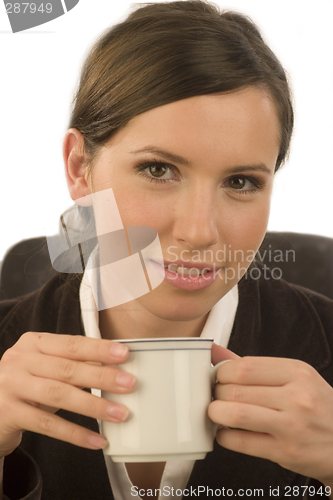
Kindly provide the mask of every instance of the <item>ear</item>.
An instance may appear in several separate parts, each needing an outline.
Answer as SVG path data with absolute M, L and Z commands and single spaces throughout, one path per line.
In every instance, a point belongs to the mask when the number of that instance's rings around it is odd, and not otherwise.
M 90 185 L 88 182 L 88 164 L 86 154 L 84 150 L 84 139 L 82 134 L 76 128 L 71 128 L 66 133 L 63 144 L 63 155 L 65 167 L 65 171 L 68 188 L 73 201 L 91 194 Z

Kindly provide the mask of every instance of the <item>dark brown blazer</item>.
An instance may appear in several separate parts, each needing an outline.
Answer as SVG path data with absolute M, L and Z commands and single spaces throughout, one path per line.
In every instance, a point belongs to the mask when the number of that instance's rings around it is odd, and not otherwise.
M 313 366 L 333 386 L 333 366 L 331 360 L 331 353 L 333 345 L 333 301 L 308 290 L 274 279 L 266 273 L 266 280 L 263 275 L 258 279 L 242 279 L 239 285 L 239 304 L 228 348 L 241 355 L 285 357 L 303 360 Z M 20 447 L 5 459 L 4 483 L 5 493 L 10 499 L 51 500 L 109 500 L 113 498 L 102 452 L 83 449 L 43 436 L 25 431 Z M 215 443 L 214 451 L 208 454 L 205 459 L 196 462 L 187 486 L 190 498 L 218 498 L 218 492 L 212 495 L 212 490 L 221 490 L 227 496 L 227 490 L 233 490 L 235 496 L 238 489 L 263 490 L 263 494 L 257 494 L 262 498 L 295 498 L 295 494 L 288 494 L 290 486 L 310 484 L 309 479 L 289 471 L 270 461 L 249 456 L 227 450 Z M 35 331 L 76 335 L 84 335 L 79 300 L 80 278 L 59 274 L 38 291 L 18 299 L 0 303 L 0 357 L 25 331 Z M 60 410 L 60 415 L 98 432 L 97 421 Z M 198 494 L 198 486 L 206 488 L 204 492 Z M 328 498 L 319 494 L 310 498 Z M 320 488 L 320 483 L 312 481 L 316 488 Z M 299 498 L 305 498 L 300 490 Z M 274 489 L 275 495 L 269 493 Z

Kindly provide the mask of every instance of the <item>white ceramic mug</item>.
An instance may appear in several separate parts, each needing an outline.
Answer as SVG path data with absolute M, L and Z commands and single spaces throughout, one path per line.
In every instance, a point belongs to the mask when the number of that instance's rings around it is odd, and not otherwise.
M 102 433 L 109 443 L 104 453 L 111 456 L 114 462 L 161 462 L 175 459 L 193 460 L 204 459 L 207 452 L 212 451 L 216 428 L 207 415 L 207 408 L 212 399 L 212 387 L 216 380 L 216 371 L 222 362 L 214 367 L 211 364 L 211 355 L 212 339 L 192 338 L 161 338 L 157 339 L 132 339 L 119 341 L 127 344 L 130 352 L 128 359 L 118 367 L 134 375 L 137 379 L 136 386 L 132 393 L 119 395 L 102 391 L 102 396 L 107 399 L 125 405 L 131 414 L 124 423 L 102 422 Z

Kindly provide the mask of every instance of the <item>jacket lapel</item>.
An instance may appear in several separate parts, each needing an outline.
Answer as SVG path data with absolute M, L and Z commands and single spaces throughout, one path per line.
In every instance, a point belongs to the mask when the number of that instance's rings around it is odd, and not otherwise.
M 331 360 L 330 347 L 320 318 L 306 290 L 300 287 L 290 285 L 282 280 L 275 280 L 271 278 L 258 280 L 242 279 L 239 285 L 239 304 L 228 347 L 241 356 L 264 356 L 292 358 L 301 360 L 309 364 L 319 371 L 327 367 Z

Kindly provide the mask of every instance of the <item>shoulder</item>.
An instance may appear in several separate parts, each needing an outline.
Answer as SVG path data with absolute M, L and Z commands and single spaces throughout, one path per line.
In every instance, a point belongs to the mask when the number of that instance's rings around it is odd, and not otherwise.
M 62 274 L 59 273 L 38 290 L 30 294 L 6 301 L 0 301 L 0 355 L 8 348 L 12 346 L 22 334 L 28 331 L 37 331 L 53 333 L 69 333 L 71 329 L 75 329 L 74 333 L 80 329 L 80 321 L 81 313 L 79 299 L 79 289 L 81 278 L 74 275 Z
M 281 317 L 286 321 L 290 321 L 294 318 L 299 318 L 300 313 L 304 314 L 308 313 L 320 316 L 322 320 L 326 320 L 333 321 L 333 300 L 321 294 L 314 291 L 295 284 L 290 283 L 281 278 L 277 278 L 267 266 L 259 265 L 251 269 L 251 273 L 247 273 L 241 280 L 239 285 L 240 295 L 244 300 L 248 300 L 250 296 L 255 296 L 259 302 L 261 313 Z
M 259 279 L 259 294 L 262 307 L 262 312 L 269 312 L 275 316 L 278 316 L 288 322 L 296 320 L 299 321 L 301 315 L 312 318 L 316 322 L 319 320 L 321 324 L 333 326 L 333 300 L 321 294 L 314 291 L 295 284 L 290 283 L 282 279 L 276 279 L 269 271 Z
M 289 357 L 302 360 L 312 365 L 318 370 L 322 370 L 331 363 L 331 353 L 333 349 L 333 301 L 326 297 L 315 292 L 274 277 L 267 267 L 258 266 L 255 273 L 245 275 L 239 283 L 239 305 L 236 317 L 235 336 L 243 340 L 239 342 L 242 355 L 261 355 L 266 356 Z

